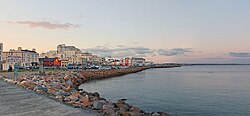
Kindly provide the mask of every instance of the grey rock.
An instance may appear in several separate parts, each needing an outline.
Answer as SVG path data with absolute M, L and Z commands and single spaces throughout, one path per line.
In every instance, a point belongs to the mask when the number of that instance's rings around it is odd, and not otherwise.
M 66 83 L 69 85 L 73 85 L 72 81 L 71 80 L 67 80 Z
M 101 97 L 100 96 L 98 92 L 94 92 L 93 95 L 93 96 L 97 97 Z
M 102 106 L 106 104 L 106 101 L 104 100 L 97 100 L 99 101 L 94 101 L 93 103 L 93 107 L 96 109 L 102 109 L 104 107 Z
M 153 111 L 152 116 L 160 116 L 160 114 L 156 112 L 154 112 Z
M 59 93 L 59 95 L 66 96 L 70 96 L 72 94 L 69 92 L 65 92 L 60 90 Z
M 103 105 L 103 113 L 104 113 L 110 116 L 115 116 L 115 112 L 112 105 Z
M 48 88 L 44 87 L 40 86 L 42 85 L 38 85 L 32 90 L 36 91 L 37 90 L 41 90 L 45 92 L 49 91 L 48 90 Z
M 120 108 L 119 111 L 120 114 L 124 114 L 126 112 L 125 108 Z

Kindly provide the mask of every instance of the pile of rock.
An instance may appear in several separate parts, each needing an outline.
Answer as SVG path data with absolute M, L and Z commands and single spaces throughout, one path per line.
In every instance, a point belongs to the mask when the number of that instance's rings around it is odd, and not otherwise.
M 94 80 L 108 78 L 117 76 L 121 76 L 127 74 L 134 73 L 142 71 L 146 69 L 148 69 L 151 67 L 138 67 L 134 68 L 120 69 L 102 70 L 98 70 L 90 71 L 92 70 L 86 71 L 85 70 L 82 74 L 82 78 L 83 77 L 88 80 Z
M 143 70 L 143 68 L 135 68 L 133 69 L 101 70 L 94 71 L 76 72 L 69 71 L 67 72 L 60 72 L 50 73 L 42 76 L 35 74 L 26 75 L 22 75 L 15 81 L 10 79 L 6 79 L 1 77 L 0 78 L 7 82 L 32 90 L 36 91 L 37 93 L 44 94 L 50 97 L 52 97 L 64 103 L 80 108 L 87 108 L 95 110 L 103 115 L 114 116 L 152 116 L 150 115 L 159 116 L 166 116 L 169 114 L 158 112 L 159 113 L 151 112 L 146 112 L 142 110 L 137 107 L 125 103 L 125 99 L 122 99 L 114 103 L 105 99 L 100 97 L 98 92 L 92 93 L 77 89 L 79 85 L 91 79 L 98 79 L 105 78 L 122 75 L 129 73 L 136 72 Z

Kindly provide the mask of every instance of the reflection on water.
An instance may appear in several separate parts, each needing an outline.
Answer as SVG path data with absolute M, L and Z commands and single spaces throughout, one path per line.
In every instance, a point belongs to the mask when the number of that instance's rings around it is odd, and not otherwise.
M 230 116 L 239 115 L 250 115 L 250 66 L 232 66 L 186 66 L 178 68 L 166 69 L 151 69 L 141 72 L 118 77 L 116 77 L 104 80 L 94 81 L 87 83 L 80 87 L 87 91 L 98 91 L 103 97 L 114 100 L 124 98 L 128 99 L 128 102 L 141 108 L 147 111 L 162 111 L 167 112 L 173 115 L 190 115 L 188 116 L 197 115 L 232 115 Z

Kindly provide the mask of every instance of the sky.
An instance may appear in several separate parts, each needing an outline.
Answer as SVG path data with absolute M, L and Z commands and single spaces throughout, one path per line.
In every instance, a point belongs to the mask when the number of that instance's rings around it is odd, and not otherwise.
M 20 46 L 24 49 L 30 49 L 34 48 L 40 53 L 55 50 L 57 45 L 64 43 L 67 45 L 73 45 L 85 51 L 94 53 L 101 56 L 124 57 L 144 57 L 148 60 L 160 63 L 166 62 L 189 63 L 241 63 L 250 64 L 250 0 L 52 0 L 0 0 L 0 42 L 4 43 L 4 50 L 15 49 Z

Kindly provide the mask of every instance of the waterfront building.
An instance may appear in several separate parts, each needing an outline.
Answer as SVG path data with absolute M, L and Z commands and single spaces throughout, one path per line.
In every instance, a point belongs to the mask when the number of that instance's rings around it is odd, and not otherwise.
M 105 65 L 105 58 L 101 57 L 98 57 L 96 54 L 94 58 L 93 56 L 92 63 L 95 65 Z
M 3 63 L 2 58 L 3 47 L 3 43 L 0 43 L 0 70 L 3 70 L 2 63 Z
M 42 58 L 48 57 L 49 58 L 53 58 L 58 57 L 57 52 L 57 50 L 51 50 L 45 53 L 41 53 L 39 57 Z
M 80 55 L 77 57 L 80 57 L 83 62 L 87 62 L 88 63 L 84 63 L 82 64 L 87 64 L 88 66 L 93 65 L 105 65 L 105 58 L 97 56 L 98 55 L 94 55 L 91 53 L 85 52 L 81 54 L 77 54 Z
M 107 65 L 118 66 L 122 65 L 122 60 L 119 58 L 115 58 L 108 57 L 106 58 L 105 59 L 106 63 L 107 61 Z
M 143 58 L 138 58 L 132 57 L 131 60 L 131 65 L 134 66 L 144 66 L 145 64 L 145 59 Z
M 2 54 L 3 66 L 3 70 L 7 70 L 10 67 L 14 67 L 14 64 L 18 64 L 21 68 L 36 68 L 38 66 L 39 62 L 39 55 L 36 51 L 35 49 L 29 50 L 24 50 L 20 47 L 18 47 L 18 49 L 19 50 L 11 49 L 8 51 L 4 51 Z
M 74 46 L 66 46 L 65 44 L 61 44 L 57 46 L 57 52 L 58 54 L 63 53 L 65 53 L 67 51 L 75 51 L 79 53 L 81 53 L 81 50 L 77 48 Z
M 97 65 L 101 65 L 105 64 L 105 59 L 96 55 L 94 55 L 91 53 L 86 52 L 82 53 L 80 49 L 75 47 L 76 46 L 66 46 L 65 44 L 61 44 L 57 46 L 57 50 L 52 50 L 46 53 L 42 53 L 40 56 L 40 58 L 54 58 L 58 57 L 58 58 L 61 62 L 61 67 L 65 67 L 64 68 L 70 65 L 82 65 L 86 66 Z
M 24 50 L 20 47 L 19 46 L 17 50 L 13 49 L 11 49 L 8 51 L 4 51 L 2 55 L 3 65 L 3 70 L 7 70 L 9 67 L 13 67 L 15 65 L 13 64 L 17 64 L 22 68 L 32 68 L 30 67 L 36 68 L 38 66 L 39 62 L 39 55 L 36 51 L 35 49 L 29 50 Z
M 61 66 L 61 61 L 58 57 L 54 58 L 50 58 L 46 57 L 47 58 L 39 58 L 40 65 L 41 64 L 42 64 L 44 68 L 60 68 Z
M 121 60 L 121 64 L 124 66 L 131 66 L 132 65 L 131 62 L 131 58 L 122 58 Z
M 57 46 L 57 55 L 62 62 L 63 60 L 62 65 L 63 67 L 68 66 L 70 63 L 70 65 L 81 64 L 82 62 L 82 58 L 80 57 L 82 53 L 80 49 L 79 49 L 74 46 L 66 46 L 65 44 L 61 44 Z
M 61 66 L 62 68 L 66 68 L 68 66 L 69 62 L 68 60 L 61 60 Z

